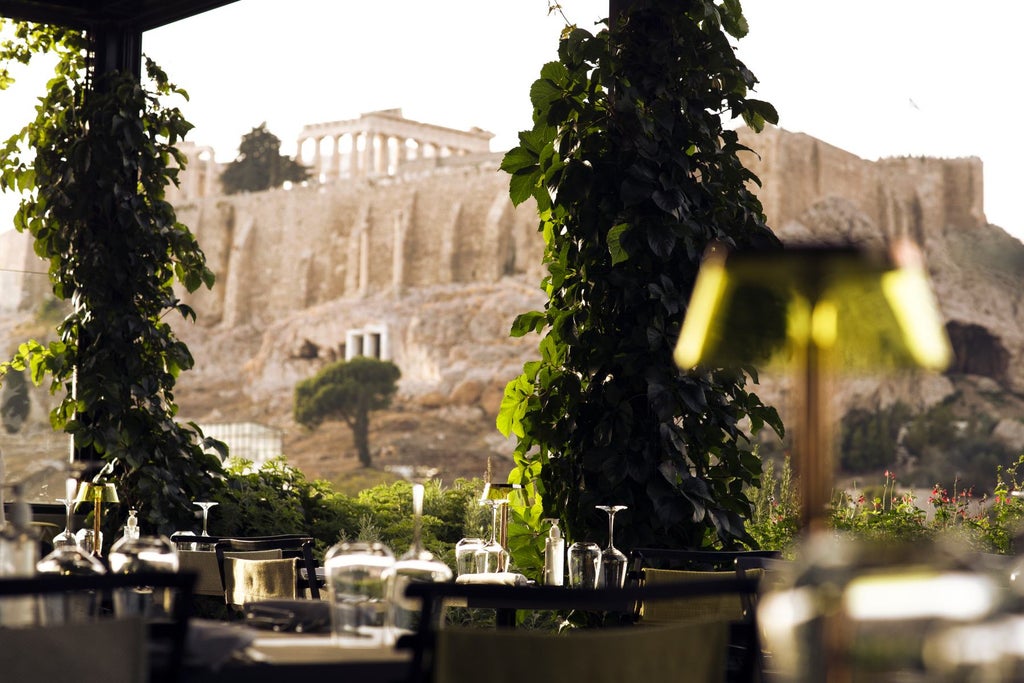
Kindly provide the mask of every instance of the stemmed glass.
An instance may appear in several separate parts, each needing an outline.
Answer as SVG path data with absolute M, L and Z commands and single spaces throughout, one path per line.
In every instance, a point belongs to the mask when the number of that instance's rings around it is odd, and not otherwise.
M 57 502 L 64 504 L 66 515 L 66 525 L 64 530 L 53 538 L 52 542 L 53 548 L 76 546 L 77 542 L 75 534 L 71 528 L 73 523 L 72 518 L 75 501 L 75 492 L 77 488 L 77 481 L 70 478 L 66 480 L 66 494 L 64 498 L 58 498 Z
M 405 591 L 409 584 L 423 582 L 446 582 L 452 579 L 452 571 L 447 565 L 423 547 L 421 538 L 422 512 L 424 489 L 423 484 L 414 484 L 412 490 L 414 517 L 414 529 L 412 546 L 396 562 L 385 570 L 384 575 L 389 601 L 389 624 L 392 638 L 396 640 L 399 635 L 415 632 L 421 605 L 421 600 L 406 598 Z
M 614 519 L 617 512 L 628 508 L 624 505 L 599 505 L 595 508 L 605 511 L 608 516 L 609 542 L 607 548 L 603 549 L 601 554 L 602 572 L 601 581 L 605 587 L 620 587 L 624 585 L 628 561 L 626 555 L 614 547 Z
M 209 536 L 207 528 L 208 522 L 208 513 L 209 509 L 217 505 L 217 502 L 195 502 L 194 504 L 202 509 L 203 515 L 203 519 L 202 536 Z
M 509 554 L 498 540 L 497 534 L 499 525 L 499 518 L 501 507 L 508 504 L 508 499 L 491 499 L 481 503 L 492 507 L 492 523 L 490 540 L 474 553 L 476 569 L 476 573 L 494 573 L 508 570 Z

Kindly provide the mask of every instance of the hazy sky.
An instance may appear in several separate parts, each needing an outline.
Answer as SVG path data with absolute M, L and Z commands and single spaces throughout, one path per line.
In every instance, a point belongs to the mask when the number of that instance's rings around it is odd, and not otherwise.
M 352 118 L 374 109 L 401 108 L 407 118 L 463 129 L 477 126 L 495 133 L 491 150 L 502 151 L 515 144 L 517 131 L 530 127 L 529 87 L 544 62 L 554 59 L 562 18 L 548 13 L 546 0 L 290 0 L 241 0 L 234 4 L 146 34 L 142 46 L 192 98 L 182 105 L 186 118 L 197 126 L 188 139 L 216 148 L 218 161 L 231 161 L 241 136 L 265 121 L 291 155 L 303 124 Z M 775 104 L 782 129 L 806 133 L 869 160 L 890 156 L 980 157 L 985 165 L 985 213 L 991 222 L 1024 239 L 1024 217 L 1015 202 L 1022 154 L 1016 74 L 1024 60 L 1024 48 L 1015 32 L 1024 22 L 1024 4 L 1010 0 L 746 0 L 743 5 L 751 33 L 738 43 L 738 55 L 761 81 L 752 95 Z M 10 134 L 27 120 L 44 78 L 26 76 L 15 92 L 0 92 L 0 134 Z M 568 20 L 590 30 L 607 12 L 607 0 L 561 0 Z M 2 205 L 4 228 L 11 211 Z

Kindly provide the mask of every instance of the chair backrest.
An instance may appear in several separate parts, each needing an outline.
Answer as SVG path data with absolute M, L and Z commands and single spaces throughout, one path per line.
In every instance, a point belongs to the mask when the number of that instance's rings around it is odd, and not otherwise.
M 490 630 L 468 628 L 446 629 L 437 633 L 436 650 L 431 675 L 432 683 L 461 683 L 482 679 L 492 683 L 521 683 L 532 680 L 551 681 L 584 681 L 588 683 L 622 683 L 628 681 L 642 681 L 646 683 L 719 683 L 725 680 L 728 623 L 720 620 L 679 623 L 660 627 L 623 627 L 588 629 L 562 634 L 547 632 L 502 629 Z
M 765 573 L 765 564 L 781 560 L 781 552 L 774 550 L 740 550 L 736 551 L 636 548 L 631 553 L 631 568 L 627 579 L 638 585 L 651 585 L 676 582 L 699 582 L 731 577 L 753 580 L 758 586 Z M 758 590 L 729 595 L 720 594 L 679 601 L 662 601 L 656 604 L 637 603 L 636 618 L 642 622 L 662 624 L 674 621 L 716 617 L 731 620 L 728 680 L 760 679 L 763 666 L 760 642 L 753 623 Z
M 477 633 L 448 635 L 445 628 L 436 631 L 436 615 L 447 601 L 478 608 L 604 612 L 612 614 L 631 609 L 636 602 L 650 602 L 720 594 L 750 593 L 756 590 L 756 580 L 732 577 L 708 581 L 586 590 L 549 586 L 522 586 L 448 583 L 413 583 L 406 588 L 406 596 L 422 600 L 418 632 L 398 645 L 413 648 L 413 679 L 420 681 L 455 681 L 466 671 L 459 662 L 463 660 L 487 661 L 480 653 L 491 650 L 504 653 L 486 675 L 505 669 L 509 659 L 522 657 L 527 671 L 546 680 L 557 680 L 544 667 L 549 665 L 565 672 L 556 660 L 568 657 L 570 651 L 563 648 L 570 642 L 555 633 L 530 634 L 509 629 L 471 629 Z M 684 675 L 674 680 L 719 681 L 728 669 L 725 663 L 730 625 L 727 619 L 719 618 L 656 626 L 632 625 L 586 630 L 568 638 L 581 637 L 578 661 L 580 675 L 564 675 L 569 679 L 589 680 L 600 673 L 587 667 L 607 655 L 612 659 L 629 656 L 628 673 L 623 676 L 615 663 L 609 664 L 608 671 L 619 671 L 617 680 L 666 681 L 650 669 L 663 658 L 679 655 L 692 658 L 693 672 L 705 664 L 713 673 L 707 678 Z M 683 654 L 688 645 L 676 649 L 665 646 L 676 639 L 686 639 L 694 644 L 695 652 Z M 666 663 L 663 670 L 670 671 L 680 662 Z M 539 640 L 534 650 L 531 637 L 551 640 Z M 708 657 L 700 665 L 693 658 Z M 651 633 L 648 640 L 641 636 L 645 632 Z M 626 654 L 635 650 L 637 657 Z M 659 653 L 652 657 L 651 648 Z
M 760 559 L 778 559 L 782 557 L 781 552 L 777 550 L 737 550 L 733 551 L 650 548 L 641 547 L 633 549 L 630 553 L 630 579 L 639 580 L 639 570 L 649 567 L 663 569 L 673 569 L 695 571 L 711 571 L 736 570 L 739 562 Z
M 17 616 L 32 618 L 13 628 L 0 628 L 0 671 L 12 680 L 83 681 L 148 681 L 152 683 L 173 683 L 179 680 L 186 647 L 192 590 L 196 577 L 193 573 L 142 572 L 130 574 L 111 574 L 88 576 L 41 575 L 32 577 L 0 579 L 0 599 L 4 607 L 16 606 Z M 88 606 L 87 611 L 51 610 L 54 601 Z M 25 676 L 16 675 L 21 670 L 31 672 Z M 71 643 L 74 647 L 66 648 L 62 643 Z M 79 604 L 78 597 L 88 598 Z
M 299 558 L 295 572 L 297 589 L 303 596 L 308 588 L 310 598 L 320 600 L 319 584 L 316 578 L 316 562 L 313 555 L 314 538 L 308 536 L 294 535 L 278 535 L 280 536 L 221 538 L 215 545 L 216 558 L 222 584 L 227 592 L 228 582 L 226 567 L 226 558 L 237 552 L 236 558 L 243 558 L 252 561 L 260 561 L 256 557 L 242 554 L 247 553 L 270 551 L 280 551 L 282 559 Z M 234 564 L 242 570 L 252 569 L 258 573 L 260 568 L 256 566 L 247 567 L 237 560 Z M 284 564 L 273 566 L 273 574 L 275 580 L 281 576 L 281 570 Z M 306 571 L 306 579 L 302 579 L 298 566 Z M 264 558 L 263 561 L 270 562 L 278 558 Z M 271 565 L 261 565 L 269 571 Z M 282 594 L 274 597 L 287 597 Z

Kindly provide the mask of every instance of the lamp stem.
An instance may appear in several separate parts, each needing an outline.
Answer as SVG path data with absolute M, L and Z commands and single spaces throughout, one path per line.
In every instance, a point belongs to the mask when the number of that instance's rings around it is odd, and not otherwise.
M 829 398 L 826 386 L 826 370 L 822 351 L 813 339 L 809 339 L 804 350 L 802 384 L 802 422 L 798 437 L 797 461 L 801 500 L 801 526 L 806 532 L 812 534 L 825 529 L 827 512 L 832 493 L 833 467 L 832 440 L 830 435 Z
M 97 494 L 94 494 L 94 555 L 98 557 L 102 556 L 101 537 L 101 504 L 102 489 L 97 489 Z

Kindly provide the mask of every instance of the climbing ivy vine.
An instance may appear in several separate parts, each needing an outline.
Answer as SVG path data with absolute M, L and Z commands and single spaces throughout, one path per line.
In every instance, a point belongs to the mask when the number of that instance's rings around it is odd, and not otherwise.
M 0 187 L 26 193 L 15 217 L 15 228 L 33 235 L 36 254 L 49 262 L 49 276 L 55 296 L 72 302 L 72 312 L 57 326 L 58 339 L 45 345 L 34 340 L 22 344 L 14 358 L 0 365 L 0 374 L 28 369 L 35 384 L 49 377 L 51 391 L 64 396 L 51 415 L 52 426 L 70 433 L 82 458 L 103 462 L 102 479 L 118 484 L 122 503 L 137 508 L 146 533 L 168 533 L 193 521 L 192 501 L 217 484 L 221 461 L 206 450 L 224 445 L 204 438 L 197 426 L 177 424 L 173 388 L 179 373 L 192 367 L 194 361 L 185 344 L 178 340 L 164 316 L 172 312 L 193 320 L 194 312 L 176 296 L 173 286 L 177 280 L 190 292 L 215 282 L 201 249 L 165 198 L 165 189 L 187 161 L 174 147 L 191 127 L 177 108 L 163 106 L 161 98 L 185 93 L 169 82 L 163 71 L 147 59 L 145 83 L 125 72 L 97 76 L 89 67 L 90 44 L 87 35 L 51 26 L 16 24 L 13 38 L 0 43 L 0 64 L 25 63 L 45 51 L 57 57 L 55 73 L 38 105 L 36 118 L 3 144 Z M 0 90 L 12 82 L 7 68 L 0 69 Z
M 594 34 L 570 25 L 562 34 L 557 61 L 544 65 L 530 92 L 534 124 L 503 159 L 514 203 L 536 199 L 545 247 L 543 289 L 549 298 L 543 310 L 519 314 L 512 327 L 513 337 L 540 332 L 539 359 L 526 364 L 522 374 L 508 383 L 497 422 L 503 434 L 516 437 L 515 468 L 509 477 L 535 495 L 517 508 L 510 541 L 517 565 L 529 569 L 539 562 L 538 532 L 543 517 L 560 517 L 570 539 L 607 542 L 607 518 L 594 505 L 623 504 L 630 507 L 616 518 L 617 546 L 730 547 L 754 544 L 743 526 L 752 509 L 745 490 L 758 484 L 762 464 L 749 445 L 749 433 L 768 425 L 781 435 L 784 428 L 777 414 L 746 387 L 757 380 L 755 369 L 681 371 L 673 364 L 672 353 L 705 246 L 716 240 L 734 248 L 778 246 L 753 189 L 759 181 L 738 159 L 745 149 L 723 120 L 739 118 L 756 131 L 778 120 L 773 106 L 748 96 L 757 79 L 737 58 L 727 36 L 742 37 L 748 31 L 738 0 L 652 0 L 634 5 L 619 23 Z

